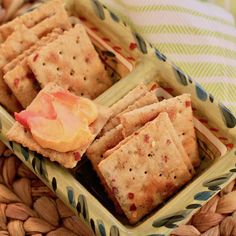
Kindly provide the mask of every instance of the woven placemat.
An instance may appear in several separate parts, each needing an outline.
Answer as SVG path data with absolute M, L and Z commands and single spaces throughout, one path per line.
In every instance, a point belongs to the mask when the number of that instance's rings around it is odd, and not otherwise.
M 80 220 L 59 198 L 40 180 L 9 150 L 3 150 L 5 149 L 0 143 L 0 236 L 20 236 L 29 235 L 40 236 L 44 235 L 51 236 L 87 236 L 92 235 L 91 232 L 84 223 L 80 221 Z

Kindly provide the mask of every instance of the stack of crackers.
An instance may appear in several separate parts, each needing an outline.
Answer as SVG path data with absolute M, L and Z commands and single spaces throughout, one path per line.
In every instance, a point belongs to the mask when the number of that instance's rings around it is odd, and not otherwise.
M 113 201 L 118 212 L 123 212 L 132 224 L 137 222 L 145 215 L 158 205 L 162 203 L 182 186 L 188 182 L 193 176 L 195 172 L 195 168 L 199 166 L 200 162 L 193 120 L 190 95 L 186 94 L 159 102 L 154 91 L 149 91 L 144 85 L 140 85 L 130 92 L 122 99 L 111 107 L 112 113 L 111 117 L 103 128 L 99 138 L 97 138 L 87 151 L 87 155 L 97 173 L 109 196 Z
M 33 11 L 19 17 L 5 24 L 0 27 L 0 104 L 4 106 L 9 112 L 15 112 L 27 107 L 33 100 L 41 89 L 45 87 L 48 83 L 53 81 L 77 95 L 87 97 L 92 99 L 96 97 L 109 87 L 111 86 L 111 82 L 100 59 L 82 25 L 78 23 L 73 28 L 70 19 L 61 0 L 53 0 L 42 5 Z

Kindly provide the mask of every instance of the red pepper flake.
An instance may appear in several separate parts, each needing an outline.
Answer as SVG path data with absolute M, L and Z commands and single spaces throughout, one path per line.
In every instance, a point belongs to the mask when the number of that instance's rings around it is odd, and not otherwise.
M 135 204 L 132 204 L 130 207 L 130 211 L 136 211 L 136 209 L 137 209 Z
M 36 54 L 35 54 L 33 58 L 33 61 L 34 63 L 37 59 L 39 55 L 38 53 Z
M 165 91 L 169 93 L 172 93 L 173 91 L 173 89 L 171 88 L 164 88 Z
M 117 51 L 120 51 L 121 49 L 121 47 L 117 46 L 113 46 L 113 49 Z
M 218 137 L 220 140 L 227 141 L 228 139 L 229 138 L 223 137 Z
M 126 59 L 131 61 L 135 61 L 135 59 L 133 57 L 129 56 L 127 57 L 126 58 Z
M 227 146 L 227 148 L 231 149 L 235 146 L 234 145 L 233 143 L 229 143 L 225 145 Z
M 144 137 L 144 141 L 145 143 L 149 143 L 150 138 L 148 134 L 145 134 Z
M 117 194 L 118 193 L 118 189 L 116 187 L 112 187 L 112 192 L 113 194 Z
M 191 101 L 186 101 L 185 104 L 186 107 L 190 107 L 191 105 Z
M 17 89 L 18 88 L 20 80 L 17 78 L 14 80 L 14 85 Z
M 129 199 L 133 199 L 134 197 L 134 193 L 130 192 L 129 194 L 128 192 L 128 197 Z
M 158 87 L 156 83 L 154 83 L 151 87 L 150 89 L 151 91 L 156 89 Z
M 132 42 L 131 42 L 129 46 L 130 51 L 131 50 L 135 50 L 133 49 L 137 48 L 137 44 Z
M 214 132 L 218 132 L 220 130 L 216 128 L 210 128 L 210 130 Z
M 74 157 L 76 161 L 79 161 L 81 158 L 81 156 L 79 152 L 74 152 Z
M 82 21 L 87 21 L 87 19 L 85 17 L 81 16 L 79 16 L 79 19 Z
M 200 122 L 206 124 L 208 124 L 208 120 L 204 119 L 200 118 L 202 119 L 199 119 Z
M 167 163 L 168 157 L 167 155 L 166 155 L 162 157 L 162 160 L 166 163 Z
M 89 28 L 93 31 L 98 31 L 98 28 L 94 27 Z
M 193 111 L 197 111 L 197 109 L 193 107 L 192 108 Z
M 108 38 L 104 38 L 106 37 L 103 38 L 101 39 L 107 42 L 110 42 L 110 39 Z
M 167 145 L 171 144 L 171 140 L 169 139 L 167 139 L 166 143 Z

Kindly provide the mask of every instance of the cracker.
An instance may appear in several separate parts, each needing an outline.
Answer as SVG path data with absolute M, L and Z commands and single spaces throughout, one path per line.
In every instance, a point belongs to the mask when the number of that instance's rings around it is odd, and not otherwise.
M 146 106 L 126 113 L 121 115 L 120 119 L 123 126 L 124 136 L 128 136 L 129 135 L 141 127 L 147 122 L 155 118 L 161 112 L 167 112 L 176 130 L 179 137 L 182 142 L 185 149 L 191 161 L 193 166 L 195 167 L 199 166 L 200 162 L 196 138 L 193 121 L 193 117 L 191 105 L 191 99 L 189 94 L 184 94 L 179 96 Z
M 165 126 L 171 125 L 170 119 L 161 119 L 161 116 L 148 123 L 140 130 L 136 134 L 132 134 L 124 144 L 120 148 L 116 150 L 99 164 L 99 169 L 111 191 L 116 198 L 125 214 L 131 223 L 135 223 L 170 196 L 191 179 L 191 177 L 178 149 L 173 141 L 171 136 Z
M 48 43 L 56 39 L 62 31 L 58 29 L 49 34 L 48 36 L 44 37 L 40 40 L 34 45 L 5 66 L 3 70 L 4 72 L 8 72 L 2 77 L 22 106 L 25 109 L 33 100 L 37 95 L 40 90 L 40 88 L 31 71 L 28 65 L 27 58 L 30 55 L 36 50 Z
M 120 124 L 120 120 L 119 116 L 124 113 L 144 106 L 147 105 L 154 104 L 152 103 L 158 102 L 158 100 L 157 96 L 156 96 L 154 91 L 148 91 L 146 94 L 136 100 L 133 104 L 129 105 L 126 109 L 109 120 L 102 130 L 101 135 L 101 136 L 108 131 L 112 129 L 118 125 Z
M 56 161 L 57 162 L 66 168 L 74 168 L 79 160 L 85 152 L 88 147 L 83 147 L 83 149 L 80 149 L 72 152 L 68 152 L 64 153 L 55 151 L 50 149 L 43 148 L 34 141 L 32 136 L 30 132 L 24 129 L 24 128 L 20 123 L 16 122 L 15 122 L 13 126 L 9 131 L 7 134 L 8 139 L 16 142 L 22 144 L 22 146 L 26 147 L 30 150 L 35 151 L 43 156 L 48 158 L 52 161 Z M 96 136 L 100 131 L 102 127 L 103 127 L 110 115 L 110 113 L 109 109 L 102 106 L 98 105 L 99 115 L 97 120 L 90 125 L 90 127 L 93 132 L 94 138 L 96 137 Z M 48 92 L 52 92 L 61 91 L 60 87 L 54 84 L 51 83 L 47 85 L 43 91 Z
M 31 46 L 38 38 L 28 29 L 25 26 L 21 25 L 21 27 L 11 34 L 4 43 L 0 45 L 0 98 L 0 102 L 7 110 L 11 112 L 18 111 L 20 108 L 19 104 L 17 100 L 5 83 L 3 80 L 2 68 L 12 59 L 17 55 L 19 54 L 25 49 Z
M 18 17 L 11 21 L 7 23 L 0 26 L 0 42 L 4 42 L 8 37 L 10 35 L 19 27 L 24 24 L 27 28 L 31 28 L 46 19 L 52 16 L 56 15 L 57 11 L 61 13 L 64 8 L 64 4 L 59 0 L 52 0 L 47 3 L 43 4 L 39 7 L 30 12 Z M 66 23 L 67 22 L 61 22 L 62 25 Z
M 168 131 L 172 139 L 181 155 L 182 158 L 189 171 L 192 176 L 195 174 L 195 171 L 191 162 L 186 151 L 185 150 L 182 143 L 177 134 L 172 122 L 162 122 L 165 127 Z M 168 120 L 169 118 L 167 113 L 165 112 L 159 114 L 159 120 L 163 121 L 164 120 Z M 168 146 L 168 143 L 167 144 Z
M 53 81 L 79 96 L 84 96 L 92 99 L 95 98 L 112 85 L 112 83 L 105 70 L 104 66 L 100 60 L 98 55 L 88 37 L 85 30 L 81 24 L 77 24 L 74 28 L 59 36 L 56 40 L 32 54 L 29 58 L 28 63 L 41 87 L 43 87 L 49 82 Z
M 44 45 L 51 42 L 57 38 L 59 34 L 60 34 L 64 31 L 62 29 L 58 28 L 56 28 L 50 33 L 43 37 L 39 40 L 33 45 L 28 49 L 23 52 L 23 53 L 19 55 L 8 63 L 8 64 L 3 67 L 3 74 L 5 74 L 9 71 L 11 70 L 20 62 L 25 58 L 33 53 L 35 50 Z
M 71 24 L 68 16 L 67 13 L 62 4 L 61 3 L 57 9 L 56 8 L 55 14 L 45 19 L 31 28 L 32 30 L 39 38 L 46 35 L 46 34 L 50 32 L 54 29 L 56 28 L 60 28 L 64 30 L 67 30 L 71 28 Z
M 130 92 L 117 102 L 111 106 L 111 110 L 112 114 L 111 118 L 115 117 L 117 115 L 123 111 L 129 106 L 135 103 L 136 100 L 145 95 L 148 91 L 147 87 L 145 85 L 141 84 L 140 84 L 132 90 Z
M 4 43 L 0 45 L 0 56 L 1 54 L 0 61 L 0 66 L 1 68 L 11 60 L 21 53 L 26 49 L 27 49 L 35 43 L 38 39 L 38 38 L 31 30 L 27 28 L 23 25 L 22 25 L 8 37 Z
M 21 110 L 21 106 L 15 97 L 12 93 L 11 91 L 0 77 L 0 104 L 4 107 L 11 113 L 16 112 Z
M 108 132 L 103 136 L 98 139 L 96 139 L 88 149 L 86 153 L 86 154 L 88 158 L 91 162 L 95 170 L 98 171 L 97 165 L 103 160 L 103 155 L 105 152 L 106 151 L 114 147 L 115 146 L 124 138 L 122 134 L 122 127 L 123 126 L 119 125 Z

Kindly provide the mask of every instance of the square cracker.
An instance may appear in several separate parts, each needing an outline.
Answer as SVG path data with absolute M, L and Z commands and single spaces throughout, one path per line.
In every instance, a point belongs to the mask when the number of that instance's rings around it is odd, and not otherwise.
M 166 115 L 164 120 L 161 115 L 155 119 L 146 124 L 144 127 L 129 137 L 127 141 L 99 164 L 99 169 L 107 184 L 127 217 L 131 223 L 135 223 L 170 196 L 191 179 L 191 176 L 171 136 L 166 128 L 166 126 L 172 125 L 170 119 Z
M 158 99 L 155 93 L 155 91 L 147 91 L 146 94 L 145 94 L 139 98 L 132 104 L 131 104 L 124 110 L 120 113 L 115 116 L 109 120 L 102 130 L 100 135 L 102 135 L 108 131 L 112 129 L 118 125 L 120 124 L 120 120 L 119 116 L 122 114 L 135 109 L 158 102 Z
M 81 24 L 77 24 L 76 26 L 58 37 L 56 40 L 41 48 L 31 55 L 28 60 L 29 65 L 41 87 L 43 87 L 49 82 L 54 81 L 75 94 L 80 96 L 84 96 L 92 99 L 95 98 L 108 88 L 112 84 L 98 55 L 88 37 L 85 30 Z
M 9 22 L 0 26 L 0 41 L 1 43 L 5 41 L 8 37 L 10 35 L 16 30 L 19 26 L 24 25 L 28 28 L 31 28 L 42 22 L 46 19 L 56 15 L 56 13 L 60 13 L 58 14 L 62 16 L 62 22 L 58 22 L 63 26 L 67 24 L 67 21 L 64 21 L 65 19 L 64 17 L 66 12 L 64 8 L 64 3 L 60 0 L 52 0 L 45 3 L 43 4 L 37 8 L 30 12 L 24 14 L 24 15 L 20 16 Z
M 34 141 L 30 131 L 25 130 L 21 124 L 16 121 L 13 126 L 9 131 L 7 135 L 8 139 L 16 142 L 21 144 L 25 147 L 29 148 L 29 150 L 35 151 L 43 156 L 48 158 L 52 161 L 56 161 L 57 162 L 66 168 L 74 168 L 88 147 L 83 147 L 83 149 L 79 149 L 74 151 L 64 153 L 55 151 L 50 149 L 43 148 Z M 89 126 L 93 132 L 94 139 L 106 122 L 110 115 L 110 112 L 108 108 L 98 105 L 99 114 L 98 119 Z M 51 83 L 46 86 L 44 90 L 40 91 L 49 92 L 54 92 L 61 91 L 62 88 L 55 84 Z
M 33 100 L 37 95 L 40 90 L 40 87 L 35 79 L 33 74 L 28 65 L 27 58 L 30 55 L 36 50 L 45 45 L 55 40 L 62 31 L 61 29 L 57 29 L 52 32 L 38 41 L 32 47 L 25 51 L 16 58 L 6 65 L 3 70 L 6 74 L 2 77 L 22 106 L 25 109 Z
M 22 53 L 24 49 L 26 49 L 32 45 L 38 38 L 28 29 L 25 26 L 21 25 L 17 30 L 10 35 L 4 43 L 0 45 L 0 104 L 2 104 L 8 111 L 13 112 L 18 111 L 20 110 L 20 106 L 16 98 L 12 93 L 8 86 L 5 83 L 3 79 L 3 72 L 2 70 L 5 65 L 16 56 Z
M 189 94 L 183 94 L 183 95 L 172 98 L 156 103 L 125 113 L 120 116 L 121 122 L 123 126 L 124 136 L 128 136 L 136 130 L 141 127 L 147 122 L 157 117 L 159 113 L 163 112 L 167 112 L 177 132 L 179 138 L 180 138 L 193 166 L 195 167 L 199 166 L 200 162 L 198 148 L 194 126 L 193 121 L 193 115 L 191 105 L 191 99 Z

